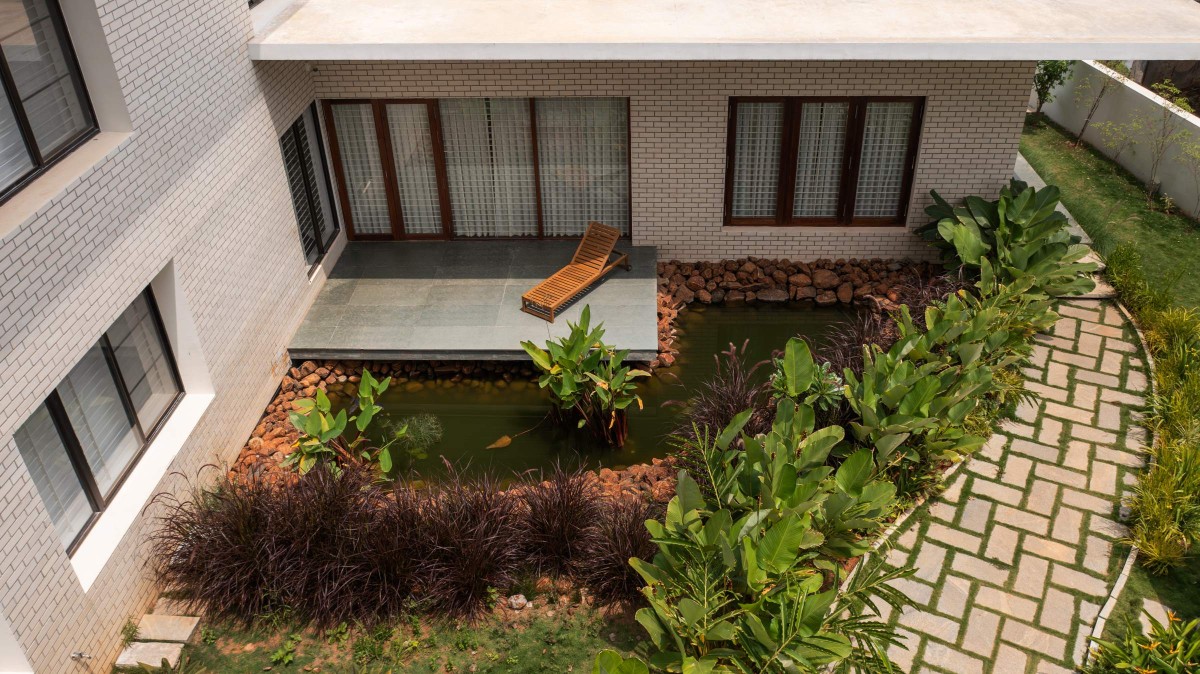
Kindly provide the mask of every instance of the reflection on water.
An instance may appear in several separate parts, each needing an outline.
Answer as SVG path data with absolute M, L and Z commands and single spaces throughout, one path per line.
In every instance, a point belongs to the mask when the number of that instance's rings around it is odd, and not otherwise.
M 547 416 L 551 406 L 548 397 L 534 382 L 474 381 L 455 383 L 440 381 L 398 383 L 388 390 L 379 402 L 393 419 L 424 412 L 438 416 L 445 431 L 441 442 L 429 451 L 429 456 L 412 467 L 423 476 L 434 477 L 444 471 L 442 457 L 472 473 L 488 472 L 501 478 L 517 472 L 552 466 L 557 459 L 565 466 L 618 467 L 645 462 L 668 453 L 666 437 L 678 423 L 678 410 L 662 403 L 682 399 L 714 373 L 714 354 L 748 339 L 748 363 L 768 358 L 793 335 L 807 335 L 819 341 L 835 325 L 845 322 L 851 314 L 843 309 L 819 309 L 809 305 L 760 305 L 709 307 L 693 304 L 677 321 L 679 358 L 676 365 L 640 382 L 639 392 L 645 403 L 644 410 L 630 409 L 630 431 L 625 448 L 617 450 L 597 446 L 589 432 L 563 428 Z M 514 437 L 509 446 L 492 450 L 486 447 L 505 435 Z M 764 380 L 770 370 L 764 367 L 756 374 Z

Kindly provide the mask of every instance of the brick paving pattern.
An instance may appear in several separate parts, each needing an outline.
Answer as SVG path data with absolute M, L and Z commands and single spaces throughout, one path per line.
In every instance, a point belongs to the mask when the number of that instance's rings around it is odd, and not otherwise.
M 885 560 L 892 565 L 913 564 L 917 574 L 896 584 L 918 605 L 888 616 L 909 647 L 889 652 L 903 672 L 1050 674 L 1072 671 L 1087 650 L 1087 638 L 1123 562 L 1123 549 L 1113 551 L 1126 529 L 1116 520 L 1121 499 L 1143 462 L 1139 450 L 1146 438 L 1135 417 L 1147 386 L 1146 366 L 1136 336 L 1114 304 L 1077 301 L 1062 304 L 1052 334 L 1039 336 L 1030 367 L 1026 368 L 1027 388 L 1039 397 L 1018 407 L 1016 421 L 1010 421 L 955 475 L 944 494 L 897 532 Z

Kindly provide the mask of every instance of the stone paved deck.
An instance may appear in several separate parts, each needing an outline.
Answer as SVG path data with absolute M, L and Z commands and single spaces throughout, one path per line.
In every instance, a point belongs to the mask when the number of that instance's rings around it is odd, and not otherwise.
M 1125 550 L 1114 545 L 1126 532 L 1116 519 L 1122 495 L 1132 483 L 1143 460 L 1138 450 L 1146 438 L 1135 417 L 1147 385 L 1145 362 L 1133 330 L 1113 304 L 1087 301 L 1064 302 L 1052 334 L 1039 337 L 1026 384 L 1040 399 L 1017 409 L 1020 422 L 1009 422 L 954 476 L 945 494 L 908 521 L 896 535 L 885 559 L 891 565 L 912 564 L 918 572 L 897 584 L 918 606 L 889 616 L 910 647 L 889 652 L 903 672 L 1053 674 L 1072 671 L 1087 649 L 1087 637 L 1118 573 Z
M 514 240 L 506 241 L 444 241 L 356 242 L 348 244 L 288 347 L 293 359 L 457 360 L 528 359 L 519 342 L 530 339 L 538 344 L 568 334 L 568 321 L 577 321 L 584 306 L 590 306 L 594 324 L 604 322 L 606 342 L 631 351 L 632 360 L 651 360 L 657 353 L 656 250 L 648 246 L 632 246 L 622 239 L 616 249 L 629 253 L 632 270 L 616 269 L 592 287 L 588 293 L 560 314 L 552 324 L 520 311 L 521 295 L 569 262 L 579 242 L 574 240 Z

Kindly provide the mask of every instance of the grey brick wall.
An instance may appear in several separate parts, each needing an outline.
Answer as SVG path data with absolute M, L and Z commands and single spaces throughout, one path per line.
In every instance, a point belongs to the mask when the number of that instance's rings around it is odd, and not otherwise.
M 578 94 L 630 97 L 634 243 L 659 246 L 660 256 L 697 259 L 760 255 L 810 260 L 821 257 L 930 257 L 930 250 L 903 228 L 726 228 L 722 224 L 728 97 L 762 95 L 825 96 L 926 96 L 925 118 L 909 220 L 910 227 L 923 222 L 930 188 L 951 199 L 973 194 L 994 195 L 1012 174 L 1034 64 L 1030 62 L 499 62 L 333 62 L 320 64 L 314 78 L 319 97 L 573 96 Z
M 146 571 L 143 541 L 154 508 L 137 521 L 88 593 L 82 590 L 13 441 L 13 432 L 144 286 L 172 260 L 196 323 L 217 396 L 171 468 L 193 474 L 206 462 L 232 460 L 277 384 L 281 352 L 315 289 L 308 282 L 277 142 L 278 133 L 314 98 L 305 63 L 251 64 L 245 49 L 252 30 L 245 0 L 103 0 L 98 7 L 134 128 L 130 138 L 33 219 L 0 242 L 0 444 L 0 606 L 36 672 L 107 672 L 117 653 L 121 624 L 145 610 L 155 593 Z M 72 663 L 68 654 L 79 649 L 95 656 L 89 664 Z M 178 479 L 165 476 L 157 489 L 177 489 Z

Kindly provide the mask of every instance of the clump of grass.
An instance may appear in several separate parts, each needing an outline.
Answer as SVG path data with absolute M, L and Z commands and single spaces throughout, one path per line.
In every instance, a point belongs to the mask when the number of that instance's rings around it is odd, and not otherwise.
M 752 435 L 768 431 L 772 420 L 767 384 L 763 378 L 756 377 L 757 371 L 769 362 L 748 363 L 745 353 L 750 343 L 747 339 L 740 348 L 733 343 L 729 343 L 729 348 L 714 356 L 715 372 L 687 401 L 672 401 L 668 404 L 682 408 L 681 422 L 673 435 L 694 438 L 696 428 L 722 429 L 738 414 L 746 410 L 753 410 L 750 420 L 746 423 L 745 432 Z
M 121 629 L 121 648 L 123 649 L 127 647 L 137 639 L 139 635 L 139 625 L 131 618 L 126 620 Z
M 528 486 L 518 491 L 525 506 L 526 532 L 531 561 L 537 573 L 557 575 L 569 572 L 583 556 L 585 539 L 588 530 L 595 525 L 603 509 L 600 491 L 594 476 L 581 472 L 567 473 L 557 465 L 550 476 L 542 481 Z
M 627 602 L 639 598 L 644 582 L 628 561 L 633 558 L 650 561 L 658 550 L 645 524 L 649 519 L 660 519 L 664 516 L 663 506 L 634 498 L 619 498 L 612 501 L 603 509 L 586 537 L 585 553 L 578 562 L 578 576 L 599 601 L 606 603 Z

